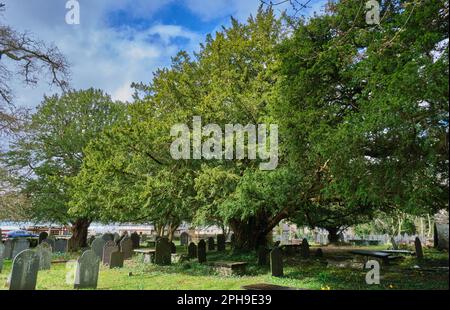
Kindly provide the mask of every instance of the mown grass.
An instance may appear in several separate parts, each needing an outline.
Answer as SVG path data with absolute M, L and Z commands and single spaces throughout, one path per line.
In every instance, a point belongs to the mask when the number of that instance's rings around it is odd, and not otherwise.
M 222 254 L 215 252 L 208 253 L 208 261 L 224 260 L 249 262 L 246 276 L 225 277 L 217 275 L 210 266 L 198 264 L 195 260 L 163 267 L 150 264 L 143 264 L 138 256 L 128 261 L 122 269 L 110 269 L 101 265 L 98 287 L 99 290 L 239 290 L 245 285 L 260 283 L 268 283 L 305 289 L 320 290 L 346 290 L 421 289 L 448 289 L 448 271 L 439 272 L 433 271 L 419 271 L 412 268 L 418 264 L 426 268 L 441 266 L 448 266 L 448 253 L 443 253 L 430 249 L 425 249 L 425 259 L 419 263 L 415 257 L 407 257 L 399 263 L 388 267 L 382 267 L 381 274 L 381 284 L 369 286 L 365 281 L 366 271 L 359 269 L 347 269 L 326 267 L 323 261 L 314 258 L 303 260 L 295 256 L 285 258 L 284 267 L 285 276 L 281 278 L 271 277 L 269 267 L 257 266 L 255 254 L 233 254 L 229 253 Z M 51 270 L 39 272 L 37 290 L 70 290 L 74 288 L 71 284 L 66 283 L 66 263 L 54 263 Z M 4 285 L 11 270 L 11 261 L 5 261 L 3 271 L 0 275 L 1 289 L 8 289 Z M 76 255 L 55 257 L 56 260 L 76 258 Z M 338 249 L 329 253 L 325 249 L 326 257 L 331 257 L 340 251 Z M 183 247 L 178 247 L 178 253 L 185 251 Z

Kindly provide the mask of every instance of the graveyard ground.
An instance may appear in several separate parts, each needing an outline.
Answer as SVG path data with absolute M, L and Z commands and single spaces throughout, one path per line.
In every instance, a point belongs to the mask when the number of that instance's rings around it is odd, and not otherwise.
M 365 282 L 366 272 L 360 269 L 350 269 L 327 267 L 319 259 L 311 258 L 306 260 L 293 256 L 284 258 L 284 278 L 277 278 L 270 276 L 269 267 L 259 267 L 256 263 L 256 255 L 233 255 L 229 252 L 220 254 L 216 252 L 208 253 L 208 261 L 225 260 L 250 262 L 247 271 L 248 275 L 241 277 L 220 277 L 210 267 L 191 261 L 164 267 L 141 263 L 139 257 L 135 257 L 131 260 L 127 261 L 124 268 L 111 270 L 106 267 L 101 267 L 98 286 L 98 290 L 236 290 L 245 285 L 260 283 L 268 283 L 305 289 L 322 290 L 328 290 L 357 289 L 361 290 L 378 289 L 449 289 L 448 271 L 436 271 L 435 267 L 441 267 L 448 266 L 448 253 L 439 252 L 433 249 L 425 249 L 425 259 L 421 263 L 422 271 L 413 269 L 417 262 L 414 257 L 407 257 L 403 260 L 388 267 L 382 267 L 381 274 L 381 284 L 369 286 Z M 78 255 L 54 257 L 54 262 L 50 271 L 39 271 L 37 290 L 68 290 L 73 289 L 71 285 L 66 284 L 66 269 L 64 260 L 75 259 Z M 363 249 L 378 250 L 382 247 L 324 247 L 325 260 L 329 258 L 349 255 L 348 250 Z M 0 274 L 0 283 L 5 283 L 11 269 L 11 261 L 5 261 L 3 270 Z M 182 253 L 186 250 L 182 247 L 178 247 L 177 253 Z M 6 285 L 2 285 L 0 289 L 6 289 Z

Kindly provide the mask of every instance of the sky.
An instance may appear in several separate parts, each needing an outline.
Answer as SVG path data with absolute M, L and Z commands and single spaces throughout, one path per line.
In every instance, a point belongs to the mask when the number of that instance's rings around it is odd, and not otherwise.
M 259 0 L 78 0 L 80 7 L 80 25 L 70 25 L 66 23 L 66 0 L 1 0 L 7 7 L 0 17 L 0 22 L 22 32 L 26 31 L 44 42 L 55 44 L 66 57 L 70 65 L 71 77 L 70 86 L 75 89 L 99 88 L 111 95 L 114 100 L 130 101 L 132 93 L 130 86 L 132 82 L 150 83 L 155 70 L 170 65 L 171 58 L 180 50 L 185 50 L 191 53 L 197 50 L 209 32 L 213 34 L 224 26 L 229 25 L 231 16 L 243 21 L 256 12 L 260 2 Z M 50 87 L 47 82 L 40 82 L 36 87 L 27 87 L 15 81 L 13 85 L 16 106 L 35 107 L 42 101 L 43 96 L 55 93 L 58 89 Z M 327 0 L 311 0 L 302 14 L 308 15 L 322 10 Z M 277 10 L 285 9 L 281 5 Z

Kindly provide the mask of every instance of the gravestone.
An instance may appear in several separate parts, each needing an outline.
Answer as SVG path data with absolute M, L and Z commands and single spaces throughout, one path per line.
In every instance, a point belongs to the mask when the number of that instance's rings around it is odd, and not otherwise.
M 121 238 L 119 234 L 118 233 L 114 233 L 114 242 L 118 245 L 119 245 Z
M 39 256 L 35 251 L 31 250 L 25 250 L 21 252 L 14 258 L 12 268 L 9 284 L 9 290 L 35 290 L 37 279 L 38 272 L 39 268 Z
M 300 253 L 303 258 L 309 258 L 310 254 L 310 249 L 309 244 L 306 238 L 305 237 L 302 241 L 301 247 L 300 249 Z
M 47 239 L 42 240 L 41 244 L 42 243 L 47 243 L 52 249 L 52 251 L 54 251 L 55 243 L 56 242 L 52 239 L 47 238 Z
M 119 251 L 119 246 L 116 245 L 114 241 L 109 241 L 105 243 L 103 250 L 102 263 L 105 265 L 110 265 L 111 255 L 114 252 Z
M 106 242 L 103 238 L 99 237 L 98 237 L 92 242 L 91 247 L 92 251 L 97 255 L 99 259 L 102 259 L 103 255 L 103 249 Z
M 132 258 L 133 252 L 133 246 L 131 238 L 126 236 L 120 242 L 120 250 L 124 255 L 124 259 L 126 260 Z
M 117 251 L 111 253 L 110 258 L 110 263 L 109 265 L 110 269 L 117 268 L 123 268 L 124 262 L 124 257 L 123 253 L 117 250 Z
M 166 238 L 161 238 L 156 244 L 156 249 L 154 261 L 156 265 L 160 265 L 162 266 L 171 264 L 171 247 L 168 239 Z
M 12 248 L 12 256 L 11 258 L 13 259 L 21 252 L 29 249 L 29 242 L 27 239 L 21 238 L 16 238 L 18 239 L 13 239 Z
M 96 289 L 97 287 L 99 270 L 100 266 L 100 259 L 98 255 L 92 250 L 86 250 L 81 256 L 78 260 L 75 279 L 74 288 L 79 289 L 89 288 Z M 105 241 L 100 238 L 100 240 Z
M 215 249 L 215 241 L 213 237 L 209 237 L 208 240 L 208 251 L 214 251 Z
M 0 239 L 0 274 L 2 271 L 4 258 L 3 258 L 5 247 L 1 241 Z
M 323 250 L 320 248 L 316 250 L 315 256 L 318 258 L 322 258 L 323 256 Z
M 204 263 L 207 261 L 206 252 L 206 243 L 203 239 L 199 241 L 197 248 L 197 254 L 198 262 L 200 263 Z
M 189 234 L 185 232 L 184 232 L 180 234 L 180 244 L 183 245 L 188 245 L 189 241 Z
M 131 237 L 132 245 L 133 249 L 138 249 L 140 246 L 140 235 L 139 237 L 138 233 L 134 232 L 133 234 L 132 232 L 130 239 Z
M 176 246 L 174 242 L 170 242 L 171 254 L 176 254 Z
M 415 247 L 416 255 L 417 259 L 423 259 L 424 255 L 423 257 L 423 251 L 421 242 L 418 236 L 417 238 L 416 236 L 415 241 Z
M 66 253 L 68 250 L 68 240 L 66 239 L 57 239 L 55 242 L 54 246 L 54 250 L 53 251 L 57 253 Z
M 263 266 L 267 265 L 268 260 L 267 259 L 268 253 L 268 249 L 264 246 L 259 246 L 257 250 L 257 253 L 258 265 Z
M 6 259 L 10 260 L 12 255 L 12 239 L 7 239 L 4 244 L 5 248 L 4 249 L 3 258 Z
M 106 233 L 101 236 L 101 237 L 105 242 L 105 243 L 109 241 L 113 241 L 114 239 L 114 235 L 110 233 Z
M 191 242 L 188 247 L 188 258 L 191 259 L 196 258 L 197 256 L 197 247 L 195 243 Z
M 272 276 L 277 277 L 283 277 L 284 273 L 283 272 L 283 261 L 282 252 L 280 248 L 279 247 L 275 247 L 270 253 L 270 265 Z
M 52 254 L 52 250 L 50 245 L 46 243 L 42 243 L 36 247 L 36 253 L 38 254 L 39 258 L 39 270 L 50 270 L 51 268 Z
M 41 232 L 39 235 L 38 243 L 41 244 L 42 241 L 48 238 L 48 233 L 46 232 Z
M 226 242 L 225 244 L 226 238 L 225 240 L 225 235 L 221 234 L 217 235 L 217 250 L 220 252 L 225 251 L 225 246 Z

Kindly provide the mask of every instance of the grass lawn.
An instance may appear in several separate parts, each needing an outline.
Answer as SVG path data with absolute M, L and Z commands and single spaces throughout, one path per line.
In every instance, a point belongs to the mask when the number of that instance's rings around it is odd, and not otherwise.
M 141 263 L 139 256 L 127 261 L 124 268 L 111 270 L 101 265 L 98 286 L 98 290 L 238 290 L 244 285 L 260 283 L 268 283 L 307 289 L 320 290 L 338 290 L 345 289 L 358 290 L 381 289 L 449 289 L 448 271 L 438 272 L 424 272 L 411 269 L 417 262 L 414 257 L 407 257 L 399 263 L 381 269 L 381 284 L 369 286 L 365 282 L 366 272 L 360 269 L 347 269 L 326 267 L 323 263 L 316 259 L 303 260 L 295 257 L 286 257 L 284 261 L 284 269 L 285 277 L 277 278 L 270 276 L 269 268 L 257 267 L 255 255 L 241 255 L 221 254 L 213 252 L 208 254 L 208 261 L 220 260 L 241 261 L 249 261 L 248 275 L 241 277 L 220 277 L 210 267 L 191 261 L 164 267 Z M 69 290 L 73 289 L 72 285 L 66 283 L 66 270 L 65 263 L 53 263 L 51 271 L 39 271 L 37 290 Z M 443 253 L 430 249 L 425 249 L 425 260 L 421 263 L 421 267 L 429 267 L 448 266 L 448 253 Z M 337 255 L 347 255 L 350 248 L 336 247 L 324 247 L 325 258 Z M 0 289 L 7 289 L 4 284 L 11 269 L 11 261 L 5 261 L 3 270 L 0 274 Z M 182 247 L 178 247 L 178 254 L 186 250 Z M 380 249 L 380 247 L 366 247 L 361 249 Z

